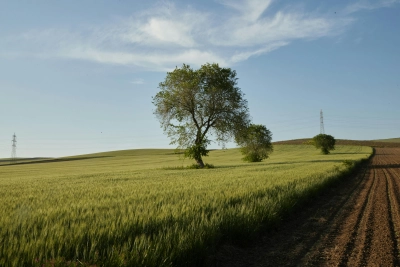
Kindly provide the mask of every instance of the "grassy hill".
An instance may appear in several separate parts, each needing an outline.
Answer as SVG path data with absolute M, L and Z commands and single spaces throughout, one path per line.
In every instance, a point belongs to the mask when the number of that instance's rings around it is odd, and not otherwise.
M 400 139 L 384 139 L 388 141 L 380 140 L 352 140 L 340 139 L 336 139 L 336 145 L 343 145 L 360 146 L 381 147 L 400 147 L 400 140 L 399 142 L 395 141 Z M 298 145 L 303 144 L 312 139 L 313 138 L 302 138 L 304 139 L 300 139 L 288 140 L 275 142 L 272 144 L 278 145 L 282 144 L 283 145 Z
M 396 143 L 400 143 L 400 138 L 391 138 L 389 139 L 385 139 L 375 140 L 373 141 L 382 142 Z
M 4 158 L 0 159 L 0 165 L 6 165 L 18 163 L 22 163 L 35 162 L 47 160 L 51 159 L 53 158 L 41 158 L 35 157 L 37 158 L 17 158 L 13 161 L 12 162 L 11 158 Z
M 190 160 L 184 160 L 172 150 L 130 150 L 109 152 L 56 159 L 33 163 L 0 166 L 0 266 L 190 266 L 202 264 L 206 255 L 213 252 L 221 242 L 241 242 L 279 223 L 287 214 L 339 178 L 349 170 L 348 164 L 342 164 L 344 160 L 355 162 L 368 157 L 372 151 L 369 147 L 339 146 L 331 155 L 322 155 L 314 148 L 306 145 L 284 146 L 277 145 L 270 159 L 260 163 L 243 163 L 238 149 L 220 150 L 211 151 L 204 161 L 215 165 L 214 169 L 195 170 L 181 168 L 194 162 Z

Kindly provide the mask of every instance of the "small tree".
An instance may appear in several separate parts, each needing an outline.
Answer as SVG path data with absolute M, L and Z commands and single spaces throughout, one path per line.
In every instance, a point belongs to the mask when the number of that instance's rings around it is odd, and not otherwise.
M 238 133 L 236 137 L 236 142 L 241 148 L 241 152 L 244 156 L 242 159 L 249 162 L 260 162 L 264 159 L 266 159 L 270 156 L 268 155 L 273 152 L 273 147 L 271 142 L 272 140 L 272 133 L 263 125 L 251 124 L 247 129 L 243 131 Z
M 321 149 L 321 153 L 324 154 L 329 154 L 331 150 L 334 150 L 336 141 L 334 137 L 330 135 L 322 134 L 320 134 L 313 137 L 313 142 L 315 146 L 317 149 Z
M 195 160 L 201 169 L 204 165 L 202 157 L 208 155 L 207 147 L 211 141 L 208 136 L 213 135 L 220 144 L 223 144 L 249 125 L 249 118 L 247 102 L 243 97 L 244 95 L 237 86 L 236 72 L 228 68 L 222 68 L 217 64 L 207 64 L 195 71 L 188 65 L 183 64 L 181 68 L 176 67 L 174 71 L 168 72 L 164 81 L 159 84 L 160 91 L 153 97 L 153 103 L 156 107 L 155 114 L 159 120 L 164 132 L 172 139 L 171 144 L 176 144 L 179 149 L 185 149 L 184 155 Z

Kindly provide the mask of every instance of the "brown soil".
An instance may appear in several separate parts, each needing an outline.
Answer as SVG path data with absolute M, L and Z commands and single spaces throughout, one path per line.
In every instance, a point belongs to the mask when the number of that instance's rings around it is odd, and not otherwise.
M 356 175 L 347 179 L 335 187 L 327 191 L 309 205 L 284 222 L 278 229 L 262 236 L 252 244 L 242 247 L 227 245 L 223 246 L 210 262 L 215 266 L 400 266 L 400 148 L 375 148 L 376 152 L 368 164 Z

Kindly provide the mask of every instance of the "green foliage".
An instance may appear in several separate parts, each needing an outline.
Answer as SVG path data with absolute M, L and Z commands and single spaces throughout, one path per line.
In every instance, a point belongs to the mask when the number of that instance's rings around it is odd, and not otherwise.
M 186 150 L 185 156 L 195 159 L 200 168 L 204 166 L 202 159 L 208 153 L 206 148 L 209 143 L 208 135 L 213 135 L 220 144 L 223 144 L 232 138 L 241 129 L 249 124 L 249 118 L 247 102 L 243 97 L 244 96 L 237 84 L 236 72 L 228 68 L 222 68 L 217 64 L 211 64 L 207 63 L 197 70 L 193 70 L 190 66 L 185 64 L 180 68 L 177 67 L 174 71 L 168 72 L 164 81 L 159 84 L 160 91 L 153 97 L 153 103 L 156 108 L 155 113 L 164 131 L 171 139 L 171 144 L 176 144 L 178 148 Z
M 209 150 L 206 149 L 207 145 L 210 142 L 205 141 L 205 142 L 199 144 L 195 144 L 187 148 L 184 152 L 184 157 L 192 159 L 195 159 L 196 161 L 201 160 L 201 157 L 206 156 L 208 156 Z M 197 165 L 199 165 L 198 163 Z
M 272 139 L 272 133 L 263 125 L 250 124 L 246 129 L 238 133 L 235 138 L 237 143 L 241 148 L 241 152 L 244 156 L 242 159 L 249 162 L 260 162 L 264 159 L 268 159 L 269 154 L 273 152 Z
M 236 149 L 210 151 L 209 159 L 218 164 L 218 168 L 201 171 L 189 169 L 169 170 L 157 169 L 153 166 L 177 166 L 182 164 L 172 150 L 128 150 L 67 158 L 63 161 L 55 162 L 0 166 L 0 266 L 204 266 L 203 258 L 223 241 L 230 240 L 240 241 L 258 234 L 260 230 L 279 222 L 284 215 L 293 211 L 293 207 L 337 178 L 346 168 L 342 164 L 335 169 L 334 162 L 346 160 L 358 161 L 368 156 L 373 151 L 366 147 L 338 146 L 328 162 L 323 156 L 312 152 L 314 148 L 307 146 L 276 145 L 268 163 L 249 165 L 240 161 L 240 151 Z
M 312 138 L 314 145 L 317 149 L 321 149 L 321 153 L 327 155 L 325 154 L 329 154 L 331 150 L 335 150 L 335 145 L 336 141 L 334 137 L 330 135 L 325 134 L 321 134 L 314 136 L 313 139 Z

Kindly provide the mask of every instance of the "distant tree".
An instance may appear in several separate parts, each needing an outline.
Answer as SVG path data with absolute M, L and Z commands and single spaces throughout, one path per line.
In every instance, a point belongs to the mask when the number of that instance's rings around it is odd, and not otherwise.
M 159 84 L 160 91 L 153 97 L 153 103 L 156 108 L 154 114 L 157 116 L 164 131 L 171 139 L 171 144 L 175 144 L 181 149 L 185 149 L 184 155 L 195 160 L 201 169 L 204 165 L 202 157 L 208 155 L 207 147 L 211 141 L 208 136 L 213 135 L 220 144 L 223 144 L 235 136 L 249 125 L 249 117 L 247 103 L 243 94 L 237 84 L 236 72 L 228 68 L 222 68 L 217 64 L 207 64 L 203 65 L 197 70 L 193 70 L 190 66 L 185 64 L 180 68 L 176 67 L 172 72 L 168 72 L 164 81 Z
M 334 137 L 330 135 L 325 134 L 321 134 L 314 136 L 313 139 L 312 138 L 314 145 L 317 149 L 321 149 L 321 153 L 324 154 L 329 154 L 331 150 L 334 150 L 336 141 Z
M 241 152 L 244 156 L 242 159 L 249 162 L 260 162 L 264 159 L 268 159 L 269 154 L 273 152 L 272 139 L 272 133 L 263 125 L 251 124 L 247 129 L 240 132 L 238 134 L 236 137 L 236 141 L 241 148 Z

